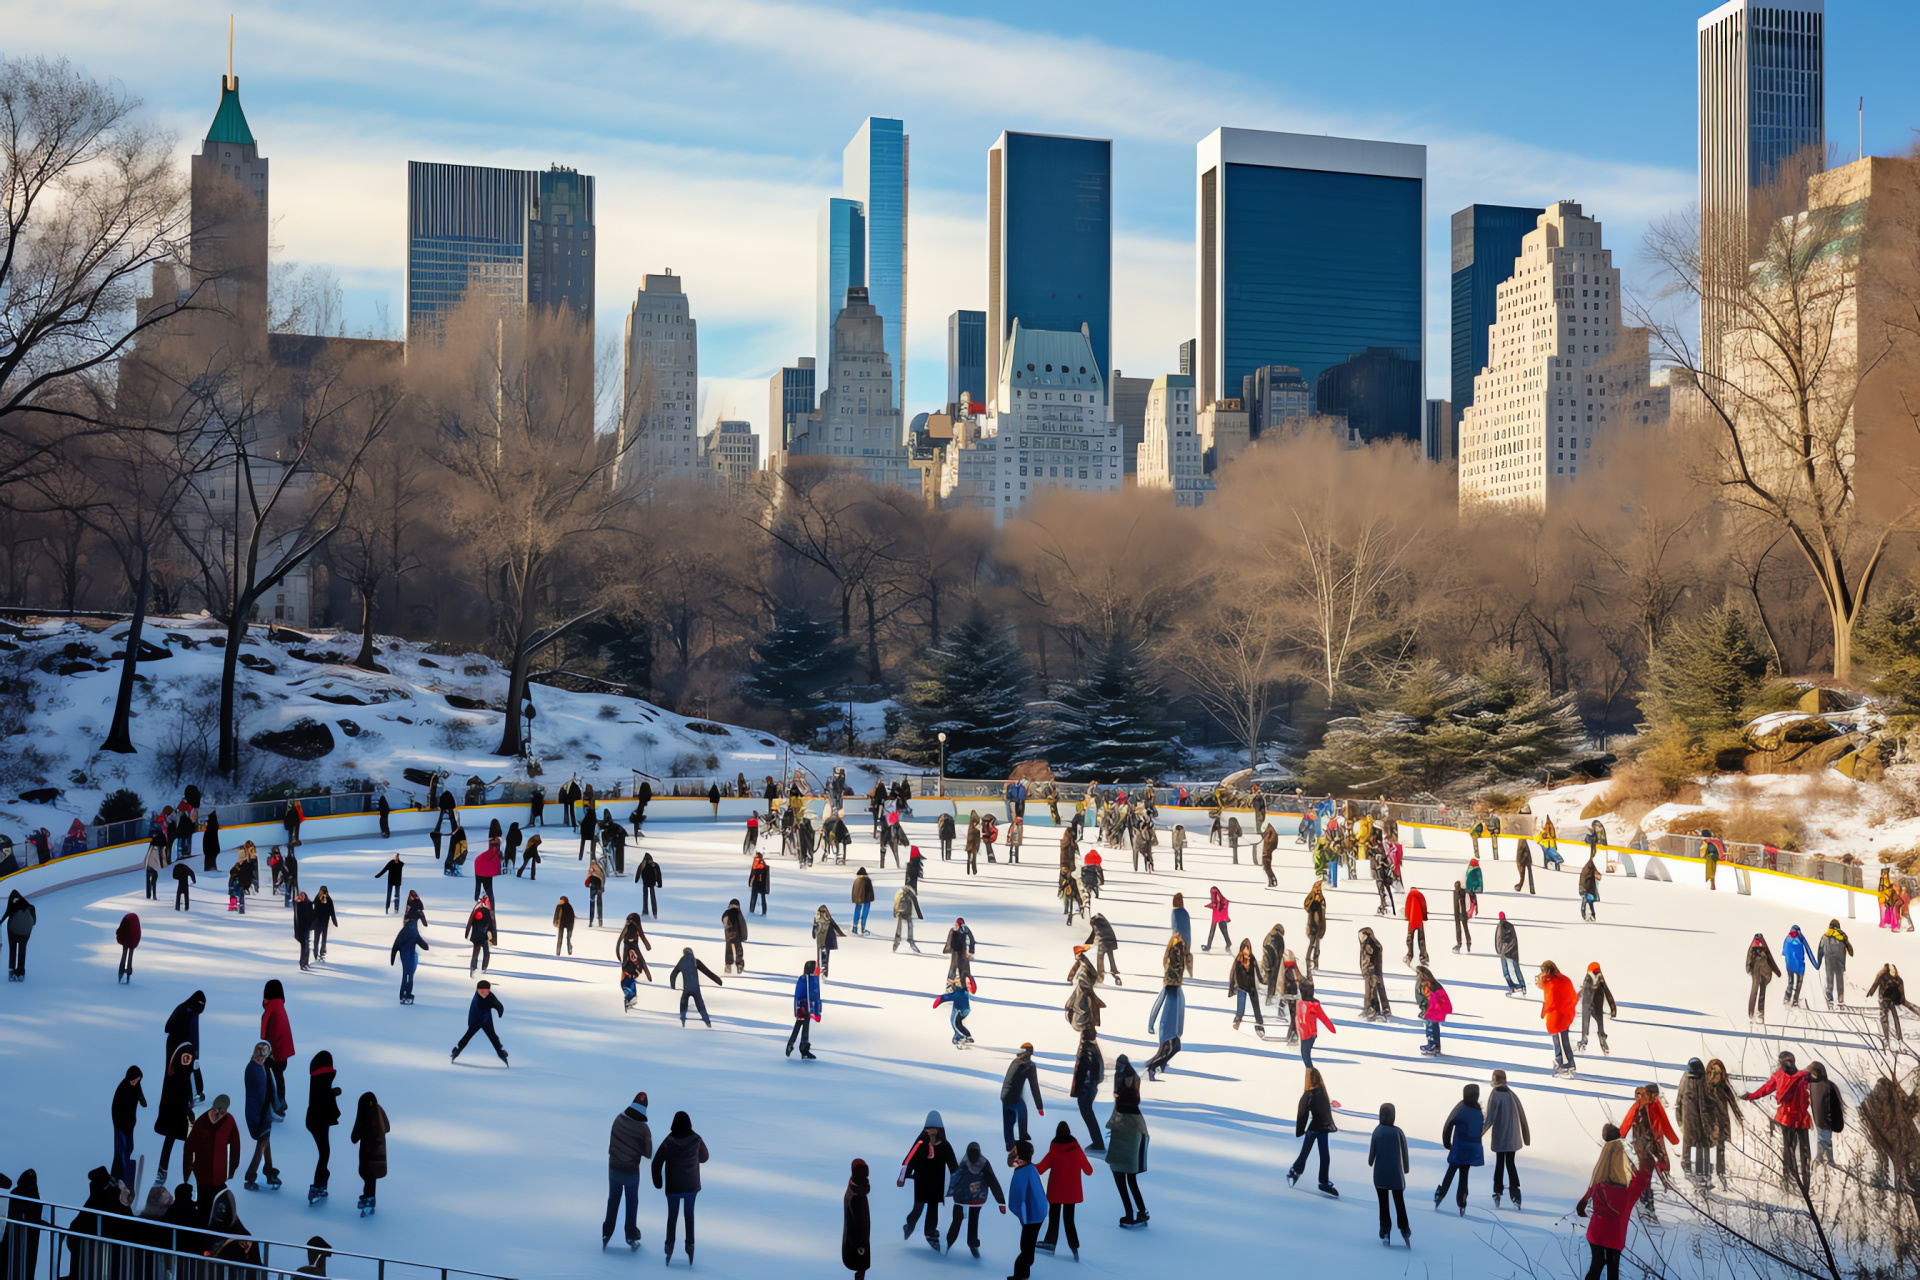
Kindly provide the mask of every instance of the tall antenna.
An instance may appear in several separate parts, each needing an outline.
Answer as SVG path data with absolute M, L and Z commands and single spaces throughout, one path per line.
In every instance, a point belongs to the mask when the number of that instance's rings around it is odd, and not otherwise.
M 1859 158 L 1864 160 L 1864 95 L 1859 98 L 1858 114 L 1859 148 Z
M 227 79 L 231 88 L 238 88 L 234 76 L 234 15 L 230 13 L 229 20 L 229 69 Z

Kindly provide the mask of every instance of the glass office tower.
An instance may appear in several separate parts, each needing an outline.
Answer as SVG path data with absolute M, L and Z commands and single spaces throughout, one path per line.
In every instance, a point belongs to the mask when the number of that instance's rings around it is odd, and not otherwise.
M 442 314 L 459 304 L 473 288 L 502 301 L 553 308 L 567 306 L 591 326 L 594 300 L 594 177 L 556 165 L 544 172 L 425 162 L 408 162 L 407 338 L 437 330 Z
M 1290 365 L 1318 395 L 1324 372 L 1340 369 L 1325 385 L 1356 389 L 1377 374 L 1386 379 L 1378 394 L 1364 396 L 1373 433 L 1419 440 L 1423 401 L 1402 394 L 1408 360 L 1419 383 L 1424 330 L 1424 191 L 1426 160 L 1424 146 L 1221 128 L 1199 143 L 1197 164 L 1199 337 L 1195 372 L 1201 405 L 1239 394 L 1245 377 L 1265 365 Z
M 897 409 L 904 403 L 907 272 L 909 141 L 901 120 L 875 117 L 866 120 L 843 152 L 843 197 L 861 203 L 865 217 L 864 281 L 870 302 L 883 318 L 886 351 L 895 356 L 894 404 Z M 844 288 L 835 302 L 836 309 L 844 304 Z M 832 337 L 829 322 L 826 341 Z
M 997 393 L 1002 353 L 1016 319 L 1024 331 L 1077 332 L 1084 323 L 1101 375 L 1111 372 L 1112 278 L 1111 140 L 1005 132 L 989 153 L 989 212 L 987 358 L 990 396 Z
M 1474 378 L 1489 364 L 1488 334 L 1495 317 L 1498 287 L 1512 276 L 1524 236 L 1535 228 L 1544 208 L 1476 204 L 1451 215 L 1451 403 L 1455 426 L 1449 442 L 1450 456 L 1457 455 L 1457 425 L 1473 401 Z
M 950 314 L 948 328 L 948 390 L 945 404 L 977 403 L 984 404 L 986 399 L 986 312 L 980 311 L 960 310 Z
M 844 306 L 848 287 L 865 285 L 866 231 L 864 208 L 858 200 L 835 197 L 829 199 L 820 211 L 818 225 L 816 367 L 823 371 L 828 368 L 834 324 Z

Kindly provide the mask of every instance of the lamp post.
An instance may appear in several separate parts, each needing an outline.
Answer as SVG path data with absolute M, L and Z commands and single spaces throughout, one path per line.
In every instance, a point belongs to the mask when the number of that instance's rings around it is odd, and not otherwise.
M 939 754 L 939 795 L 944 798 L 944 761 L 947 736 L 946 731 L 939 731 L 937 737 L 940 745 Z

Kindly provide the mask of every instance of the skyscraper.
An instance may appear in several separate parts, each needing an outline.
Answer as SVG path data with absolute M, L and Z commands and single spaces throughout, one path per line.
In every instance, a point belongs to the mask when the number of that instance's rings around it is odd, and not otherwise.
M 698 331 L 679 277 L 668 271 L 645 275 L 626 322 L 623 398 L 620 420 L 624 466 L 634 482 L 647 485 L 662 479 L 686 479 L 701 476 L 704 466 L 695 436 L 698 407 Z
M 1699 150 L 1702 265 L 1701 358 L 1708 371 L 1721 366 L 1721 339 L 1727 325 L 1725 296 L 1744 281 L 1751 258 L 1752 194 L 1799 170 L 1815 173 L 1824 167 L 1824 0 L 1730 0 L 1698 20 Z
M 220 102 L 200 152 L 190 157 L 190 272 L 196 289 L 211 292 L 213 304 L 199 303 L 207 309 L 185 318 L 210 360 L 217 364 L 258 357 L 267 336 L 269 211 L 268 160 L 262 156 L 239 101 L 237 76 L 223 76 Z
M 769 469 L 776 469 L 781 465 L 797 434 L 806 430 L 806 419 L 816 408 L 816 363 L 814 357 L 800 357 L 795 365 L 781 368 L 769 380 L 768 457 Z
M 948 389 L 945 404 L 984 403 L 986 398 L 986 314 L 982 311 L 958 310 L 950 315 L 948 325 Z
M 919 474 L 912 468 L 900 410 L 894 404 L 892 359 L 884 347 L 884 317 L 869 303 L 865 287 L 851 286 L 834 327 L 831 370 L 817 410 L 809 416 L 788 442 L 787 457 L 825 458 L 874 484 L 921 490 Z
M 447 313 L 475 290 L 503 302 L 554 309 L 569 307 L 591 330 L 594 296 L 594 178 L 556 165 L 546 172 L 411 161 L 408 166 L 407 340 L 436 331 Z
M 1598 439 L 1636 419 L 1648 396 L 1648 332 L 1620 326 L 1619 272 L 1603 242 L 1601 225 L 1569 200 L 1550 205 L 1524 239 L 1514 275 L 1498 287 L 1498 307 L 1489 339 L 1489 362 L 1479 375 L 1474 402 L 1461 421 L 1458 462 L 1460 503 L 1544 504 L 1577 480 L 1580 464 L 1591 460 Z
M 864 280 L 868 293 L 868 301 L 883 319 L 886 350 L 895 356 L 894 406 L 899 409 L 904 403 L 906 337 L 907 333 L 909 140 L 899 119 L 872 117 L 865 121 L 843 152 L 843 196 L 862 205 L 866 222 Z
M 1317 395 L 1323 374 L 1369 352 L 1388 352 L 1413 366 L 1413 384 L 1420 384 L 1424 318 L 1425 147 L 1416 145 L 1222 128 L 1202 140 L 1197 149 L 1198 267 L 1196 389 L 1202 407 L 1221 397 L 1239 398 L 1244 377 L 1265 364 L 1295 367 Z M 1376 419 L 1379 434 L 1418 441 L 1421 429 L 1421 395 L 1417 392 Z M 1384 368 L 1377 354 L 1362 361 L 1368 371 Z M 1351 382 L 1353 370 L 1335 375 L 1335 383 Z
M 987 372 L 990 397 L 1006 382 L 1001 367 L 1014 324 L 1027 331 L 1073 333 L 1086 325 L 1094 367 L 1103 378 L 1111 371 L 1112 277 L 1111 140 L 1003 132 L 989 152 Z
M 1193 378 L 1187 375 L 1169 374 L 1152 380 L 1145 402 L 1142 439 L 1138 446 L 1134 472 L 1138 489 L 1172 490 L 1176 507 L 1202 506 L 1205 493 L 1214 486 L 1204 467 L 1204 452 L 1194 403 Z
M 1451 224 L 1451 404 L 1456 424 L 1473 402 L 1473 380 L 1488 363 L 1488 331 L 1494 322 L 1498 287 L 1512 276 L 1524 236 L 1534 229 L 1544 209 L 1476 204 L 1454 213 Z M 1456 430 L 1446 452 L 1449 458 L 1454 455 L 1457 438 Z
M 823 373 L 829 368 L 834 325 L 845 302 L 847 288 L 866 285 L 866 226 L 864 206 L 857 200 L 833 196 L 820 210 L 818 228 L 816 318 L 816 368 Z M 824 390 L 824 375 L 820 389 Z

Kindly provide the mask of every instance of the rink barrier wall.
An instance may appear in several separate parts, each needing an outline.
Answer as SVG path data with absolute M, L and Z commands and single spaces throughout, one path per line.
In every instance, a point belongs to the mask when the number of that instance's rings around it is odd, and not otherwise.
M 298 1280 L 297 1269 L 307 1266 L 308 1246 L 250 1235 L 238 1238 L 197 1228 L 186 1233 L 202 1241 L 245 1239 L 255 1246 L 258 1262 L 212 1261 L 206 1254 L 104 1238 L 96 1232 L 76 1231 L 71 1224 L 83 1213 L 91 1213 L 101 1220 L 125 1222 L 129 1231 L 145 1234 L 158 1225 L 148 1219 L 84 1209 L 47 1200 L 28 1200 L 46 1213 L 43 1222 L 8 1221 L 7 1228 L 46 1237 L 52 1248 L 39 1248 L 31 1274 L 19 1273 L 19 1280 L 57 1280 L 62 1276 L 171 1276 L 178 1280 L 200 1277 L 259 1277 L 263 1280 Z M 352 1252 L 330 1246 L 324 1251 L 328 1275 L 338 1280 L 493 1280 L 510 1280 L 492 1274 Z M 279 1266 L 271 1261 L 275 1250 L 291 1261 Z M 11 1205 L 12 1192 L 0 1190 L 0 1199 Z M 58 1220 L 63 1212 L 68 1220 L 63 1226 Z M 70 1263 L 70 1274 L 61 1264 Z
M 1802 865 L 1853 875 L 1852 883 L 1744 863 L 1731 850 L 1720 862 L 1719 889 L 1817 908 L 1836 918 L 1858 919 L 1864 897 L 1868 918 L 1878 920 L 1876 897 L 1859 882 L 1862 866 L 1806 855 L 1790 855 Z M 147 845 L 144 820 L 139 825 L 140 837 L 25 867 L 0 881 L 8 889 L 20 888 L 29 899 L 142 869 Z M 308 814 L 302 828 L 325 822 L 323 840 L 369 836 L 378 832 L 377 792 L 297 798 Z M 1698 878 L 1677 874 L 1673 882 L 1705 886 L 1705 860 L 1694 851 L 1702 842 L 1696 837 L 1656 837 L 1647 850 L 1612 844 L 1598 846 L 1608 855 L 1603 874 L 1638 876 L 1651 858 L 1675 867 L 1699 866 Z M 704 796 L 654 795 L 649 802 L 648 822 L 725 824 L 744 821 L 754 811 L 765 815 L 771 806 L 762 798 L 722 797 L 716 809 Z M 249 838 L 264 849 L 285 839 L 281 817 L 287 800 L 224 806 L 227 811 L 242 810 L 252 821 L 222 822 L 223 857 Z M 1464 857 L 1471 855 L 1470 827 L 1397 816 L 1408 809 L 1447 814 L 1445 807 L 1392 805 L 1401 828 L 1413 837 L 1402 842 L 1412 849 L 1444 849 Z M 1003 798 L 1001 784 L 973 780 L 967 786 L 977 794 L 916 795 L 914 813 L 921 819 L 944 804 L 959 825 L 966 819 L 960 805 L 991 812 Z M 437 809 L 391 809 L 390 826 L 395 835 L 424 835 L 438 822 Z M 499 817 L 503 825 L 526 818 L 529 797 L 459 806 L 461 813 Z M 1510 850 L 1517 838 L 1537 839 L 1538 820 L 1531 815 L 1502 815 L 1502 825 L 1526 826 L 1526 831 L 1503 829 L 1499 839 Z M 1207 807 L 1161 804 L 1160 812 L 1195 815 L 1188 829 L 1204 837 L 1211 819 Z M 848 795 L 842 812 L 853 830 L 871 822 L 862 795 Z M 540 832 L 570 832 L 560 821 L 561 805 L 549 795 Z M 1586 841 L 1561 837 L 1557 841 L 1574 874 Z M 613 795 L 596 802 L 613 801 L 621 825 L 628 828 L 634 797 Z M 1304 813 L 1294 807 L 1269 810 L 1269 818 L 1293 820 L 1295 832 Z M 828 801 L 815 795 L 806 799 L 808 813 L 823 816 Z M 1046 802 L 1029 797 L 1028 806 L 1046 816 Z M 1557 874 L 1544 868 L 1536 853 L 1534 876 Z M 1227 807 L 1224 812 L 1251 814 L 1251 808 Z M 1490 879 L 1497 864 L 1482 860 Z M 1173 788 L 1154 788 L 1172 799 Z M 957 780 L 944 779 L 950 793 Z M 1083 794 L 1086 784 L 1071 784 Z M 336 812 L 315 813 L 322 806 Z M 1038 830 L 1052 830 L 1050 820 Z

